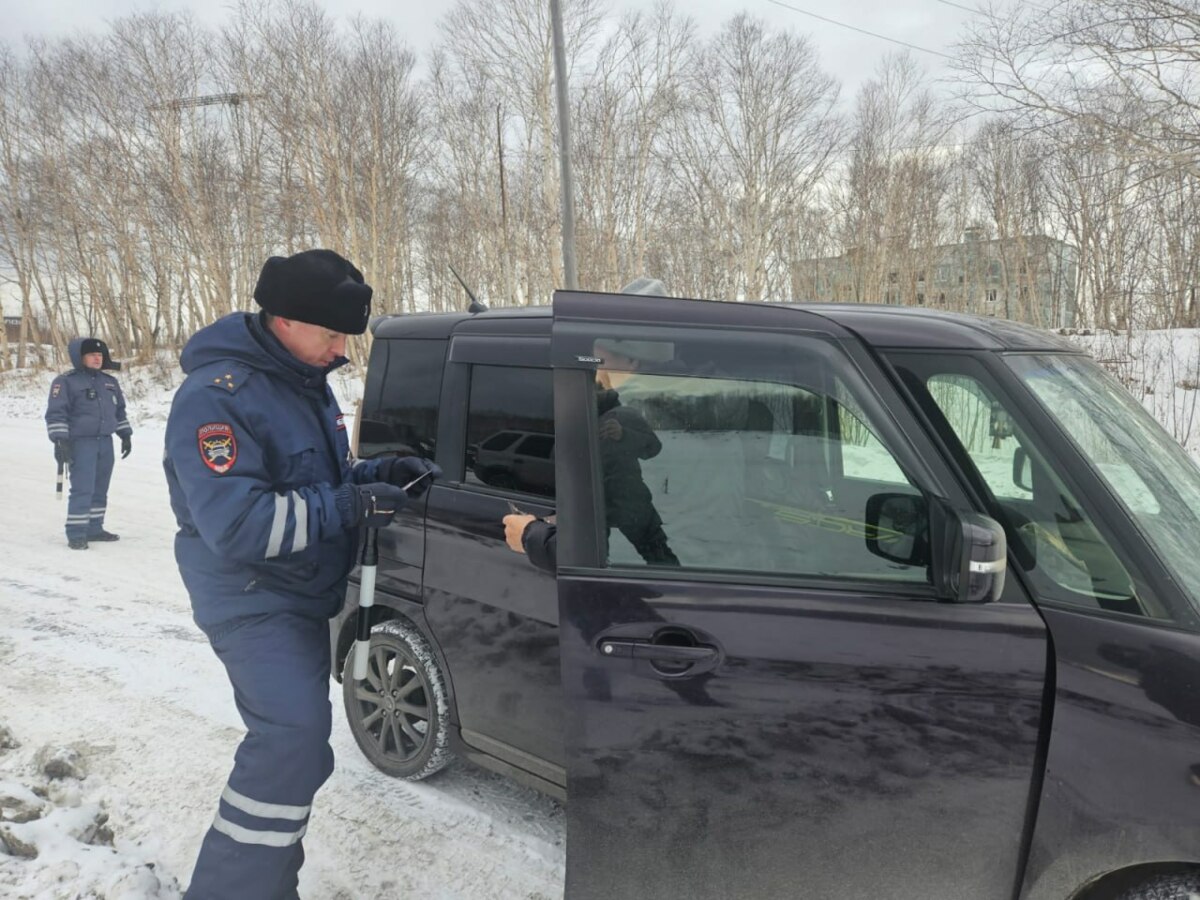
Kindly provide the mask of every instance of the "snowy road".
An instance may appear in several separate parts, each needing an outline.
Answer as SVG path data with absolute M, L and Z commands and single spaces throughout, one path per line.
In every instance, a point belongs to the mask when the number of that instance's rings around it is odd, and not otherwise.
M 0 855 L 0 896 L 40 898 L 102 897 L 106 900 L 164 900 L 178 896 L 175 882 L 186 884 L 200 839 L 211 818 L 242 730 L 223 671 L 194 624 L 172 558 L 173 525 L 161 469 L 162 423 L 139 427 L 130 459 L 117 462 L 106 525 L 123 538 L 82 552 L 67 550 L 62 530 L 66 504 L 54 501 L 52 454 L 40 419 L 10 415 L 0 420 L 4 512 L 0 533 L 0 717 L 23 746 L 0 754 L 0 783 L 34 783 L 33 753 L 43 745 L 76 745 L 91 773 L 79 784 L 79 800 L 105 805 L 117 850 L 135 860 L 152 861 L 162 889 L 104 889 L 103 874 L 87 881 L 101 864 L 93 847 L 73 852 L 48 846 L 36 861 Z M 337 771 L 318 795 L 307 837 L 301 895 L 312 900 L 384 900 L 412 896 L 439 898 L 559 898 L 561 894 L 565 835 L 563 810 L 557 803 L 504 779 L 461 764 L 421 785 L 394 781 L 376 772 L 361 756 L 346 728 L 338 689 L 331 691 Z

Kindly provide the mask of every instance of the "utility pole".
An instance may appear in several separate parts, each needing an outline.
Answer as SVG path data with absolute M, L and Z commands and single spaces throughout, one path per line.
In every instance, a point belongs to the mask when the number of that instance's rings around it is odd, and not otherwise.
M 559 131 L 560 185 L 562 216 L 562 250 L 565 281 L 568 290 L 578 290 L 578 283 L 575 252 L 575 215 L 573 195 L 573 180 L 570 156 L 571 152 L 568 90 L 566 68 L 564 34 L 560 0 L 549 0 L 551 12 Z
M 501 263 L 503 287 L 506 296 L 505 303 L 515 303 L 515 293 L 512 288 L 510 277 L 509 242 L 506 189 L 504 163 L 504 147 L 501 120 L 501 105 L 497 102 L 496 109 L 496 132 L 499 167 L 499 180 L 501 208 L 502 242 Z

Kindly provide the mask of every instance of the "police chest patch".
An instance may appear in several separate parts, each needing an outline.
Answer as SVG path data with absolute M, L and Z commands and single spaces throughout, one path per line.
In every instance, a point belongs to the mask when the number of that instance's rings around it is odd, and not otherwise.
M 218 474 L 224 474 L 233 467 L 237 456 L 237 448 L 232 426 L 226 423 L 210 423 L 200 426 L 196 434 L 201 458 L 205 465 Z

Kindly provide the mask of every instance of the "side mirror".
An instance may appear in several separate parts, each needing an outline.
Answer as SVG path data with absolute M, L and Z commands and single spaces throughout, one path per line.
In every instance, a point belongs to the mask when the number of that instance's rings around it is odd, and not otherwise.
M 1022 447 L 1018 446 L 1014 452 L 1012 468 L 1012 480 L 1014 485 L 1028 491 L 1033 492 L 1032 477 L 1032 463 L 1028 452 Z
M 1007 562 L 1007 548 L 1004 530 L 998 522 L 982 514 L 958 511 L 944 505 L 935 519 L 941 519 L 941 547 L 945 549 L 939 564 L 935 564 L 935 584 L 947 598 L 960 603 L 983 603 L 998 600 L 1003 591 Z
M 884 559 L 905 565 L 928 566 L 930 562 L 928 534 L 929 530 L 928 504 L 922 495 L 891 493 L 870 495 L 867 501 L 865 520 L 865 537 L 868 551 Z
M 1007 561 L 1006 539 L 1002 526 L 993 519 L 977 513 L 957 510 L 938 498 L 928 500 L 919 494 L 881 493 L 868 497 L 865 520 L 865 540 L 869 552 L 884 559 L 906 565 L 929 567 L 935 589 L 942 598 L 959 603 L 981 603 L 998 600 L 1003 590 Z

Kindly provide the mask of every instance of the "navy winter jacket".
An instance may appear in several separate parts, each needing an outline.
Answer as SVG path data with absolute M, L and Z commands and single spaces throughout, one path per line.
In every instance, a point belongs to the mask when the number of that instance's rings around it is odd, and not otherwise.
M 117 379 L 106 372 L 83 367 L 80 349 L 84 339 L 76 338 L 68 346 L 74 369 L 56 377 L 52 383 L 45 417 L 50 441 L 69 439 L 109 436 L 115 432 L 122 437 L 131 436 L 132 430 L 126 416 L 125 400 Z
M 351 464 L 348 438 L 340 409 L 325 379 L 329 371 L 346 362 L 344 357 L 323 371 L 303 363 L 290 354 L 253 314 L 233 313 L 194 334 L 180 356 L 186 379 L 174 397 L 167 425 L 164 464 L 173 510 L 179 526 L 175 544 L 176 558 L 199 625 L 206 628 L 243 616 L 282 610 L 324 619 L 336 614 L 343 600 L 346 578 L 354 562 L 358 523 L 351 521 L 350 484 L 375 481 L 376 461 Z

